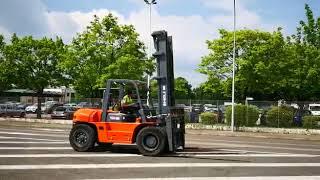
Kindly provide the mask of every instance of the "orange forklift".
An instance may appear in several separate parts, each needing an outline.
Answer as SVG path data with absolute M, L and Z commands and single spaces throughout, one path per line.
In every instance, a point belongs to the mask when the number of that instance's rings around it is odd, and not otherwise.
M 154 44 L 156 51 L 153 55 L 157 61 L 157 77 L 155 77 L 158 83 L 158 99 L 156 109 L 151 106 L 146 105 L 142 97 L 146 95 L 148 88 L 145 82 L 135 80 L 119 79 L 108 79 L 106 85 L 106 90 L 104 91 L 102 109 L 80 109 L 74 113 L 73 122 L 73 126 L 69 136 L 70 144 L 74 150 L 79 152 L 92 151 L 97 146 L 109 147 L 113 144 L 135 144 L 141 154 L 148 156 L 158 156 L 166 152 L 175 152 L 180 149 L 183 150 L 185 146 L 185 133 L 184 110 L 180 108 L 175 107 L 174 90 L 173 56 L 172 45 L 172 37 L 168 36 L 166 31 L 157 31 L 152 33 Z M 121 103 L 124 93 L 128 89 L 134 94 L 135 103 L 129 105 L 125 105 Z

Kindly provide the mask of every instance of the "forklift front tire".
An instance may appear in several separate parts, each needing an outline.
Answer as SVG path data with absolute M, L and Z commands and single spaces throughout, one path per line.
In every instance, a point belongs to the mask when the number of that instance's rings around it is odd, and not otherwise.
M 71 131 L 69 137 L 70 144 L 75 151 L 82 152 L 86 152 L 91 151 L 95 148 L 94 147 L 96 140 L 97 135 L 94 129 L 88 125 L 84 124 L 78 124 L 74 126 Z
M 145 155 L 146 156 L 157 156 L 164 152 L 165 148 L 166 148 L 167 140 L 166 136 L 160 128 L 154 127 L 146 127 L 142 129 L 141 129 L 136 138 L 136 141 L 137 147 L 141 154 Z

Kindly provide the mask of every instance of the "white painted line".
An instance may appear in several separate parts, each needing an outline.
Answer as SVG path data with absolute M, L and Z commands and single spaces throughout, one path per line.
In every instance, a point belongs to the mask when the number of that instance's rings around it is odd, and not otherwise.
M 32 140 L 47 141 L 52 141 L 53 142 L 60 141 L 62 140 L 47 139 L 38 138 L 24 137 L 16 137 L 4 136 L 0 136 L 0 139 L 13 139 L 28 140 Z
M 51 131 L 58 132 L 68 132 L 71 130 L 69 129 L 58 129 L 44 128 L 30 128 L 33 130 L 46 131 L 53 132 Z
M 35 141 L 0 141 L 0 144 L 69 144 L 69 142 L 67 141 L 61 141 L 51 142 Z
M 38 158 L 47 157 L 45 158 L 58 157 L 133 157 L 140 156 L 142 155 L 134 154 L 122 154 L 118 153 L 98 154 L 84 153 L 82 154 L 10 154 L 0 155 L 0 158 L 27 158 L 29 157 Z M 274 154 L 255 154 L 235 155 L 216 155 L 210 154 L 206 155 L 202 154 L 192 155 L 172 154 L 174 155 L 169 155 L 166 157 L 320 157 L 320 155 L 297 154 L 288 155 Z
M 320 178 L 320 176 L 253 176 L 249 177 L 182 177 L 164 178 L 133 178 L 115 179 L 85 179 L 88 180 L 272 180 L 289 180 L 287 179 L 294 180 L 319 180 Z
M 310 157 L 308 158 L 316 157 L 320 157 L 320 155 L 302 154 L 176 154 L 171 156 L 184 157 L 301 157 L 305 158 Z M 168 157 L 171 157 L 169 154 Z
M 24 129 L 20 128 L 22 129 L 6 128 L 0 128 L 0 131 L 18 132 L 25 133 L 44 133 L 59 134 L 69 134 L 69 133 L 71 129 L 66 129 L 63 133 L 62 131 L 58 131 L 54 130 L 55 131 L 49 131 L 49 128 L 48 131 L 39 130 L 43 128 L 41 128 L 37 130 L 37 129 L 26 127 L 22 128 Z
M 215 167 L 219 168 L 224 167 L 320 167 L 320 163 L 133 163 L 129 164 L 53 164 L 31 165 L 0 165 L 0 170 L 20 170 L 43 169 L 98 169 L 96 168 L 103 169 L 127 168 L 181 168 L 188 167 L 186 168 L 195 167 Z
M 288 150 L 303 151 L 314 151 L 319 152 L 320 150 L 320 149 L 302 148 L 279 147 L 273 146 L 266 146 L 256 145 L 242 144 L 238 144 L 222 143 L 218 143 L 200 142 L 196 142 L 192 141 L 191 143 L 189 140 L 189 144 L 198 145 L 204 145 L 209 146 L 207 145 L 214 146 L 224 146 L 228 147 L 245 148 L 255 148 L 272 149 Z
M 265 145 L 268 144 L 273 145 L 290 146 L 295 146 L 312 147 L 316 147 L 320 148 L 320 144 L 310 144 L 288 143 L 284 143 L 268 142 L 264 142 L 263 143 L 263 139 L 261 140 L 262 142 L 254 141 L 243 141 L 227 140 L 223 140 L 211 139 L 207 141 L 210 142 L 221 142 L 230 143 L 247 144 L 261 144 Z M 191 141 L 195 141 L 200 142 L 202 141 L 203 143 L 203 139 L 191 138 L 188 139 Z
M 0 147 L 0 150 L 67 150 L 72 149 L 71 147 Z
M 68 137 L 67 135 L 55 134 L 45 134 L 33 133 L 17 132 L 1 131 L 0 130 L 0 134 L 4 134 L 9 135 L 7 134 L 14 135 L 22 135 L 37 136 L 41 136 L 56 137 Z
M 117 153 L 99 154 L 85 153 L 83 154 L 12 154 L 0 155 L 0 158 L 52 158 L 69 157 L 133 157 L 140 156 L 142 155 L 134 154 L 123 154 Z
M 223 151 L 237 152 L 241 153 L 245 152 L 246 153 L 252 153 L 267 154 L 275 154 L 273 153 L 280 154 L 296 154 L 294 153 L 281 153 L 269 151 L 257 151 L 243 150 L 229 149 L 217 149 Z

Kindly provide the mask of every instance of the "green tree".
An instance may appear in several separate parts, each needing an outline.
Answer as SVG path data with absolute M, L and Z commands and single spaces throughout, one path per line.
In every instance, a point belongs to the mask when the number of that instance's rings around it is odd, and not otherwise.
M 182 77 L 178 77 L 177 79 L 176 77 L 174 84 L 175 82 L 175 92 L 174 92 L 176 100 L 177 99 L 191 99 L 192 97 L 192 89 L 191 89 L 192 87 L 186 79 Z
M 282 90 L 286 95 L 288 99 L 301 101 L 304 100 L 314 100 L 319 99 L 320 91 L 319 93 L 320 85 L 319 79 L 320 77 L 320 16 L 316 20 L 310 7 L 306 4 L 305 6 L 307 21 L 300 21 L 300 25 L 297 29 L 297 33 L 288 38 L 287 43 L 288 51 L 290 52 L 288 57 L 289 61 L 287 67 L 289 71 L 288 76 L 284 77 L 284 86 Z
M 10 67 L 10 62 L 7 61 L 4 56 L 5 56 L 4 51 L 5 51 L 6 43 L 4 42 L 4 38 L 1 34 L 0 36 L 0 92 L 1 92 L 9 88 L 10 88 L 11 84 L 12 84 L 11 79 L 12 81 L 13 77 L 12 75 L 14 75 L 13 70 L 12 68 L 7 68 Z
M 64 49 L 64 45 L 60 37 L 55 40 L 49 39 L 50 38 L 35 39 L 31 36 L 24 37 L 20 38 L 14 34 L 11 39 L 11 44 L 7 45 L 5 49 L 5 58 L 11 65 L 5 68 L 12 68 L 15 72 L 14 78 L 13 82 L 16 87 L 21 88 L 25 88 L 33 90 L 37 93 L 38 99 L 38 110 L 37 117 L 41 119 L 41 102 L 43 95 L 43 91 L 45 87 L 52 86 L 59 86 L 63 82 L 64 76 L 62 72 L 58 67 L 58 64 L 61 59 L 61 54 L 63 54 Z
M 99 88 L 105 88 L 106 80 L 111 78 L 132 79 L 136 79 L 141 80 L 147 72 L 149 74 L 154 71 L 154 65 L 151 59 L 146 59 L 145 46 L 138 38 L 138 34 L 132 25 L 119 25 L 117 18 L 110 14 L 100 20 L 96 15 L 86 30 L 73 39 L 72 44 L 68 47 L 68 51 L 65 55 L 65 60 L 61 65 L 69 76 L 77 93 L 84 97 L 99 97 Z
M 236 52 L 236 56 L 237 60 L 236 65 L 236 98 L 243 99 L 247 96 L 252 96 L 261 98 L 273 97 L 277 90 L 279 79 L 282 75 L 282 73 L 286 73 L 283 68 L 281 62 L 283 62 L 287 53 L 284 47 L 285 41 L 279 28 L 279 30 L 272 33 L 255 30 L 240 30 L 236 32 L 237 41 Z M 199 71 L 208 76 L 208 81 L 203 85 L 207 91 L 211 91 L 213 93 L 220 93 L 227 97 L 231 97 L 232 60 L 233 44 L 233 33 L 222 29 L 220 32 L 220 38 L 207 42 L 210 54 L 204 57 L 199 67 Z

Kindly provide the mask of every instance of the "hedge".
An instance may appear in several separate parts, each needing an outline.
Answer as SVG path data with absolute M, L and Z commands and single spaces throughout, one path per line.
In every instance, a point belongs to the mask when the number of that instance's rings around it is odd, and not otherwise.
M 310 129 L 315 128 L 319 128 L 320 126 L 319 127 L 320 120 L 320 116 L 304 116 L 303 119 L 303 128 Z
M 218 123 L 218 115 L 216 113 L 210 112 L 205 112 L 200 114 L 201 122 L 203 124 L 205 124 L 209 125 Z
M 247 126 L 247 127 L 251 126 L 255 126 L 257 121 L 259 117 L 259 110 L 257 106 L 251 105 L 246 106 L 248 105 L 237 104 L 236 106 L 235 104 L 235 115 L 234 113 L 235 121 L 235 126 L 239 127 L 242 126 Z M 230 125 L 231 123 L 231 119 L 232 107 L 230 106 L 226 108 L 226 123 Z
M 267 113 L 266 122 L 267 120 L 267 126 L 272 127 L 291 127 L 293 124 L 294 113 L 294 109 L 291 107 L 286 106 L 282 106 L 278 107 L 279 106 L 273 106 Z

